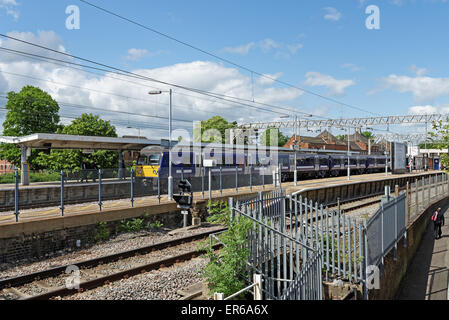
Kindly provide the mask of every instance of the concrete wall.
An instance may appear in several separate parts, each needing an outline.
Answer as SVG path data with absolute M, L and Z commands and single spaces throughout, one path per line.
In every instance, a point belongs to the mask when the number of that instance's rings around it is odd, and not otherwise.
M 10 264 L 24 263 L 32 261 L 37 261 L 77 249 L 75 245 L 77 240 L 81 240 L 83 247 L 88 247 L 95 244 L 95 235 L 98 231 L 99 223 L 105 223 L 111 236 L 115 235 L 122 220 L 128 220 L 136 218 L 144 218 L 144 223 L 159 221 L 163 223 L 164 227 L 175 228 L 182 227 L 183 217 L 174 202 L 149 206 L 120 209 L 109 209 L 102 212 L 73 214 L 62 217 L 41 218 L 36 220 L 13 222 L 0 225 L 0 271 L 10 266 Z M 187 217 L 190 222 L 193 216 L 204 219 L 206 215 L 207 200 L 199 199 L 195 201 L 192 214 Z M 236 199 L 254 196 L 254 194 L 242 192 Z M 220 201 L 227 201 L 227 197 L 220 197 L 213 200 Z
M 89 224 L 86 219 L 85 224 L 62 228 L 55 227 L 53 228 L 47 228 L 36 226 L 34 230 L 29 230 L 18 235 L 0 238 L 0 271 L 8 268 L 13 265 L 28 263 L 45 259 L 60 255 L 80 249 L 89 247 L 100 241 L 97 237 L 101 229 L 106 228 L 109 234 L 109 238 L 119 234 L 121 221 L 132 220 L 124 214 L 121 218 L 110 221 L 106 221 L 100 226 L 99 222 L 92 223 L 97 219 L 93 218 Z M 144 220 L 144 224 L 151 223 L 157 221 L 161 222 L 164 227 L 174 228 L 178 228 L 182 226 L 182 215 L 176 212 L 153 214 L 144 211 L 142 212 L 136 212 L 136 215 L 143 213 L 140 217 Z M 82 247 L 77 247 L 76 243 L 79 239 Z
M 414 180 L 422 175 L 416 176 L 397 176 L 393 178 L 389 178 L 372 181 L 360 182 L 355 182 L 351 183 L 325 187 L 315 187 L 306 189 L 297 194 L 315 202 L 325 205 L 333 205 L 337 203 L 339 197 L 341 201 L 371 195 L 383 194 L 385 190 L 385 186 L 390 186 L 392 193 L 396 185 L 403 189 L 406 187 L 407 182 L 411 183 L 416 181 Z

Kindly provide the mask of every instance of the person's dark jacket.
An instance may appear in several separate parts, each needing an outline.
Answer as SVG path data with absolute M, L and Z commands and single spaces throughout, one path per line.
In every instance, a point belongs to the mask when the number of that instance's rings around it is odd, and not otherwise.
M 83 162 L 81 166 L 81 169 L 84 170 L 88 170 L 89 168 L 89 164 L 87 162 Z
M 439 211 L 437 217 L 436 221 L 434 221 L 434 223 L 439 224 L 441 223 L 443 226 L 445 223 L 444 213 L 441 209 L 440 213 Z

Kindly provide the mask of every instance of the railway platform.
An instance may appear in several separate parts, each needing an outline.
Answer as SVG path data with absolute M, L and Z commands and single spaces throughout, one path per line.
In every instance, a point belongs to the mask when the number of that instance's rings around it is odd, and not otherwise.
M 41 224 L 51 225 L 53 221 L 68 220 L 83 220 L 99 222 L 104 216 L 104 221 L 117 218 L 129 218 L 134 216 L 143 209 L 150 214 L 157 214 L 167 212 L 178 211 L 175 201 L 168 202 L 166 194 L 159 200 L 157 196 L 135 198 L 132 207 L 130 199 L 124 199 L 105 201 L 101 203 L 101 211 L 98 202 L 65 205 L 63 217 L 59 206 L 20 210 L 19 222 L 15 222 L 15 216 L 13 211 L 0 212 L 0 230 L 7 226 L 12 229 L 21 229 L 20 225 Z M 362 195 L 376 194 L 382 193 L 386 184 L 391 185 L 393 190 L 395 185 L 405 186 L 406 182 L 412 182 L 423 177 L 432 176 L 443 173 L 441 171 L 396 175 L 381 173 L 352 176 L 349 181 L 346 176 L 320 179 L 298 181 L 296 186 L 291 182 L 280 184 L 287 194 L 302 192 L 309 198 L 325 204 L 333 204 L 338 197 L 342 200 L 346 198 L 356 198 Z M 220 190 L 211 192 L 212 201 L 223 201 L 229 197 L 240 198 L 249 197 L 260 192 L 270 191 L 274 189 L 273 185 L 245 187 Z M 209 200 L 208 192 L 194 192 L 194 204 L 200 206 Z M 5 236 L 5 232 L 0 232 L 0 238 Z M 365 188 L 359 188 L 362 184 Z
M 20 211 L 18 223 L 15 219 L 14 211 L 0 212 L 0 264 L 16 261 L 20 259 L 41 258 L 47 254 L 67 250 L 77 250 L 79 244 L 84 247 L 98 242 L 98 232 L 107 231 L 108 235 L 118 234 L 121 223 L 135 219 L 143 219 L 145 223 L 162 222 L 165 226 L 176 227 L 182 226 L 183 218 L 177 206 L 176 202 L 167 200 L 167 195 L 160 199 L 156 196 L 135 198 L 132 206 L 130 199 L 103 201 L 100 208 L 98 202 L 66 205 L 63 217 L 58 206 L 42 208 L 26 209 Z M 443 173 L 439 171 L 432 172 L 396 175 L 382 173 L 352 176 L 349 181 L 344 177 L 335 177 L 331 178 L 299 181 L 296 187 L 293 182 L 280 184 L 287 195 L 295 193 L 320 204 L 332 206 L 341 201 L 348 202 L 383 194 L 387 185 L 392 191 L 397 186 L 404 188 L 408 184 L 424 179 L 430 180 Z M 268 192 L 274 189 L 273 184 L 263 186 L 242 187 L 211 192 L 211 201 L 227 201 L 230 196 L 237 200 L 254 197 L 260 192 Z M 189 224 L 199 223 L 206 217 L 209 198 L 208 192 L 194 192 L 194 206 L 189 217 Z

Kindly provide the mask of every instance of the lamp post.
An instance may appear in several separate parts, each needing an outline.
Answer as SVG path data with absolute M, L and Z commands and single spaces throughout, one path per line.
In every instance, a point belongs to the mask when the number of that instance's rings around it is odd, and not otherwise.
M 173 199 L 173 187 L 172 166 L 172 158 L 171 151 L 172 129 L 172 89 L 167 90 L 169 91 L 150 91 L 149 94 L 152 95 L 156 95 L 169 92 L 169 168 L 168 187 L 168 201 L 172 201 Z
M 129 125 L 126 127 L 129 129 L 137 129 L 138 131 L 138 139 L 142 138 L 141 137 L 140 131 L 141 129 L 140 128 L 136 128 Z

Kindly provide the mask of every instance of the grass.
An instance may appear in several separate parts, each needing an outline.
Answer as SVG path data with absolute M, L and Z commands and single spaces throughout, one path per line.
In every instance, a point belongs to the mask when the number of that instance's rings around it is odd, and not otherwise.
M 30 172 L 30 182 L 47 182 L 60 181 L 60 173 L 54 172 Z M 15 183 L 15 173 L 9 173 L 1 175 L 0 176 L 0 184 L 11 184 Z M 20 182 L 20 176 L 21 178 L 20 172 L 18 175 Z

